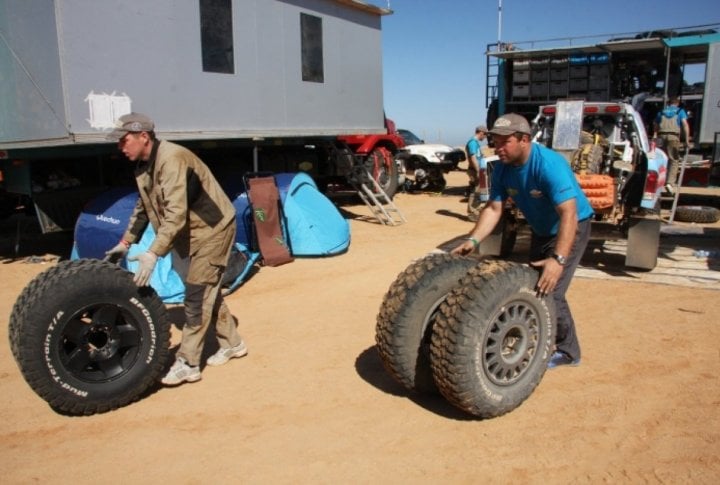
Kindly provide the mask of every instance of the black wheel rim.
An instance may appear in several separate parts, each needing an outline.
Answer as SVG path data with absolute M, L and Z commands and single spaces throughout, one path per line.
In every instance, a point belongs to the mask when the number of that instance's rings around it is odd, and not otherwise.
M 540 318 L 532 305 L 522 301 L 517 301 L 506 305 L 502 309 L 495 317 L 490 326 L 485 339 L 483 362 L 485 372 L 493 383 L 504 386 L 511 385 L 521 379 L 532 362 L 538 349 L 540 326 Z
M 134 365 L 140 352 L 142 339 L 139 323 L 132 315 L 117 305 L 109 304 L 97 304 L 86 306 L 74 314 L 63 324 L 57 348 L 61 365 L 67 373 L 82 381 L 90 383 L 101 383 L 113 380 L 127 373 Z

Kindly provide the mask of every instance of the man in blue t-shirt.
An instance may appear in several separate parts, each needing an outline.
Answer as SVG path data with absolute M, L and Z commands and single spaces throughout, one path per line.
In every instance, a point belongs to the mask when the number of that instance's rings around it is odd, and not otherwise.
M 679 105 L 681 100 L 676 96 L 669 99 L 669 104 L 665 109 L 658 113 L 654 121 L 654 138 L 661 137 L 663 144 L 663 148 L 668 156 L 668 169 L 666 191 L 673 193 L 678 182 L 678 178 L 680 159 L 680 150 L 683 142 L 681 136 L 683 134 L 685 142 L 689 145 L 690 141 L 690 133 L 687 113 Z
M 468 217 L 471 221 L 476 221 L 480 210 L 483 204 L 487 202 L 488 196 L 487 163 L 483 156 L 482 151 L 483 147 L 487 146 L 487 128 L 484 124 L 476 127 L 474 136 L 470 138 L 466 145 L 468 164 L 467 172 L 469 179 L 467 211 Z
M 531 141 L 531 132 L 527 119 L 517 114 L 506 114 L 497 119 L 493 127 L 489 132 L 492 136 L 496 154 L 502 163 L 497 163 L 493 169 L 489 201 L 481 212 L 478 220 L 466 241 L 451 251 L 457 254 L 469 254 L 490 234 L 501 219 L 505 201 L 510 197 L 524 215 L 532 230 L 530 253 L 530 264 L 542 271 L 537 284 L 537 292 L 542 295 L 552 294 L 557 313 L 556 349 L 548 364 L 549 368 L 565 365 L 578 365 L 580 361 L 580 349 L 573 318 L 566 299 L 566 291 L 588 243 L 593 210 L 581 189 L 569 164 L 560 154 Z

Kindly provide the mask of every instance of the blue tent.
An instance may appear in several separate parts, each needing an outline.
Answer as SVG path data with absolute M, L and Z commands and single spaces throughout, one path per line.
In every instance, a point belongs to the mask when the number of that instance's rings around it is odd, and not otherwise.
M 347 250 L 350 242 L 349 225 L 329 199 L 319 192 L 315 183 L 306 173 L 283 173 L 275 176 L 283 207 L 285 228 L 292 254 L 298 256 L 324 256 L 338 254 Z M 122 237 L 138 197 L 136 189 L 124 187 L 112 189 L 99 195 L 84 208 L 76 223 L 72 259 L 83 258 L 102 259 L 106 250 L 112 248 Z M 229 264 L 225 291 L 233 291 L 247 278 L 251 269 L 260 256 L 254 244 L 251 209 L 246 192 L 241 192 L 232 201 L 238 216 L 235 248 L 233 252 L 233 259 L 246 264 Z M 184 295 L 184 285 L 172 267 L 172 255 L 159 259 L 150 284 L 166 303 L 181 302 Z M 139 241 L 130 248 L 130 256 L 145 250 L 152 244 L 155 234 L 150 225 Z M 137 263 L 124 261 L 123 266 L 132 271 Z
M 347 250 L 350 243 L 350 228 L 348 223 L 330 200 L 320 192 L 312 178 L 305 173 L 282 173 L 274 175 L 284 215 L 284 231 L 288 238 L 292 256 L 323 256 L 339 254 Z M 257 248 L 253 238 L 253 221 L 247 192 L 242 192 L 232 201 L 238 215 L 238 225 L 236 241 L 250 248 Z
M 276 177 L 276 182 L 280 190 L 281 200 L 286 221 L 291 253 L 295 256 L 322 256 L 338 254 L 347 250 L 350 242 L 350 234 L 349 225 L 331 201 L 321 194 L 312 178 L 303 172 L 295 174 L 281 174 Z

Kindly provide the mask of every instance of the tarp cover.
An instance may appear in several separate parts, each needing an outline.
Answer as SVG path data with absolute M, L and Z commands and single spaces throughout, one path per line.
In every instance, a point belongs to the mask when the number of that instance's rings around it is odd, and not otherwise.
M 320 192 L 311 177 L 303 173 L 283 173 L 275 176 L 283 208 L 285 226 L 289 237 L 292 254 L 299 256 L 327 256 L 344 252 L 350 244 L 350 226 L 331 201 Z M 84 208 L 76 223 L 72 259 L 85 258 L 103 259 L 105 251 L 114 246 L 122 238 L 138 196 L 134 188 L 123 187 L 111 189 L 99 195 Z M 231 291 L 238 287 L 247 277 L 251 269 L 260 256 L 253 239 L 251 210 L 246 192 L 241 192 L 232 201 L 238 215 L 236 241 L 233 257 L 238 260 L 247 259 L 247 264 L 231 273 L 232 263 L 227 271 L 232 280 L 226 283 L 226 290 Z M 185 286 L 172 268 L 172 255 L 159 259 L 150 284 L 166 303 L 182 302 Z M 148 249 L 155 235 L 150 225 L 139 242 L 130 248 L 130 256 Z M 122 265 L 132 271 L 136 263 L 123 261 Z

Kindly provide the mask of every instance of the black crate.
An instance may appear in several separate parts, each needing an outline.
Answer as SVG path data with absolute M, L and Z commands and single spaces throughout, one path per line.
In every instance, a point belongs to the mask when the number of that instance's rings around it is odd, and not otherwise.
M 551 81 L 549 86 L 550 92 L 550 97 L 563 97 L 567 96 L 568 92 L 568 80 L 562 81 Z
M 567 67 L 562 68 L 551 68 L 550 73 L 550 81 L 562 81 L 568 79 L 569 71 Z
M 547 68 L 543 68 L 545 69 L 532 69 L 531 72 L 531 79 L 533 82 L 544 81 L 548 81 L 549 77 L 549 72 Z
M 529 82 L 530 80 L 530 71 L 528 70 L 520 70 L 518 71 L 513 71 L 513 82 L 518 83 L 525 82 Z
M 609 77 L 598 77 L 590 76 L 588 85 L 590 90 L 606 90 L 609 86 Z
M 530 89 L 529 84 L 514 84 L 512 87 L 512 98 L 528 98 L 530 94 Z
M 591 65 L 589 66 L 589 70 L 590 76 L 609 76 L 609 65 L 605 64 L 603 65 Z
M 569 74 L 570 78 L 580 78 L 587 77 L 588 73 L 587 66 L 585 65 L 571 65 L 569 68 Z
M 572 92 L 583 91 L 587 91 L 588 87 L 588 81 L 586 78 L 582 79 L 575 79 L 571 78 L 569 81 L 569 91 Z
M 587 97 L 588 101 L 608 101 L 608 89 L 598 90 L 593 90 L 591 89 L 588 93 Z
M 542 81 L 540 82 L 532 82 L 530 86 L 530 94 L 532 98 L 547 98 L 549 93 L 549 83 L 546 81 Z

